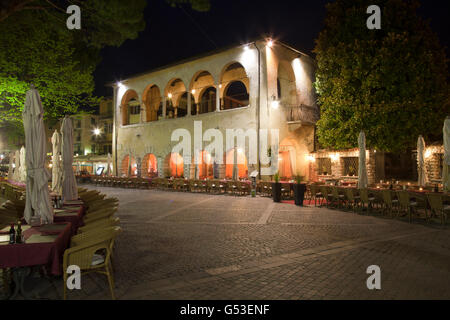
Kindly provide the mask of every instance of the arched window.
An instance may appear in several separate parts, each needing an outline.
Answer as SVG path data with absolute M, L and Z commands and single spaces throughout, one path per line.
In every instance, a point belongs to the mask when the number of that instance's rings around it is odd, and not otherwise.
M 158 175 L 157 160 L 155 155 L 153 154 L 146 154 L 142 162 L 142 176 L 145 177 L 154 177 Z
M 140 104 L 138 100 L 134 98 L 133 98 L 129 100 L 127 109 L 128 113 L 129 124 L 135 124 L 140 122 Z
M 244 107 L 249 105 L 249 95 L 247 91 L 246 87 L 244 83 L 240 81 L 232 81 L 227 87 L 224 94 L 223 101 L 223 109 L 232 109 L 237 108 Z
M 188 105 L 188 92 L 184 92 L 181 96 L 178 104 L 177 111 L 177 117 L 183 117 L 187 115 Z M 191 94 L 191 109 L 194 105 L 194 99 Z
M 204 113 L 213 112 L 216 110 L 216 88 L 212 87 L 209 87 L 205 89 L 200 98 L 199 105 L 199 112 L 200 114 Z
M 186 91 L 186 87 L 181 79 L 177 78 L 177 79 L 170 80 L 165 89 L 166 105 L 166 118 L 175 118 L 178 116 L 177 103 L 179 103 L 181 97 Z M 181 110 L 181 115 L 183 112 Z
M 126 91 L 122 98 L 121 105 L 122 125 L 126 125 L 140 122 L 140 110 L 139 99 L 138 95 L 135 91 L 130 89 Z
M 144 91 L 143 97 L 143 101 L 146 109 L 146 122 L 156 121 L 158 120 L 158 116 L 162 114 L 162 107 L 160 91 L 158 87 L 159 86 L 153 85 Z

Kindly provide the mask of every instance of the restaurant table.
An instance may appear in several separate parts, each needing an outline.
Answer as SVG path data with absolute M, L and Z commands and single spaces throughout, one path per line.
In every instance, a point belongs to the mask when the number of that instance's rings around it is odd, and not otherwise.
M 50 224 L 34 227 L 27 225 L 22 225 L 22 230 L 24 238 L 24 243 L 17 244 L 10 244 L 7 242 L 0 243 L 0 268 L 12 268 L 13 274 L 13 279 L 16 284 L 14 293 L 12 294 L 11 299 L 15 297 L 20 291 L 24 297 L 28 297 L 23 286 L 25 277 L 30 273 L 30 267 L 37 266 L 44 266 L 50 274 L 57 275 L 61 275 L 62 271 L 62 257 L 65 250 L 69 244 L 71 233 L 71 223 L 68 222 Z M 0 230 L 3 233 L 8 233 L 10 226 Z
M 76 204 L 75 202 L 69 203 L 71 202 L 63 204 L 62 208 L 58 209 L 54 209 L 54 223 L 61 222 L 70 222 L 72 226 L 71 229 L 71 235 L 75 235 L 79 227 L 83 226 L 83 217 L 85 213 L 85 206 L 82 204 Z

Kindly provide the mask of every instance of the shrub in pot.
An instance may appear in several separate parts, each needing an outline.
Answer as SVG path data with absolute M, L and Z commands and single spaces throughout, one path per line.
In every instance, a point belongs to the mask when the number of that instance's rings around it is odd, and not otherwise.
M 277 172 L 274 176 L 274 182 L 272 182 L 272 191 L 273 201 L 276 202 L 281 202 L 281 184 L 279 181 L 279 175 Z
M 293 184 L 293 187 L 295 204 L 299 206 L 303 206 L 303 203 L 306 190 L 306 184 L 302 183 L 303 177 L 298 175 L 298 176 L 295 177 L 296 183 Z

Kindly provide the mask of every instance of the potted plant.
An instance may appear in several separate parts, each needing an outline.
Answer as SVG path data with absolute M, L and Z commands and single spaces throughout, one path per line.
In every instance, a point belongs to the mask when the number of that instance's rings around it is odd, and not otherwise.
M 295 204 L 299 206 L 303 206 L 304 197 L 306 189 L 306 184 L 302 183 L 303 177 L 299 175 L 295 176 L 295 182 L 293 185 L 294 196 Z
M 272 191 L 273 201 L 276 202 L 281 202 L 281 184 L 279 181 L 279 175 L 277 171 L 274 176 L 274 181 L 272 184 Z

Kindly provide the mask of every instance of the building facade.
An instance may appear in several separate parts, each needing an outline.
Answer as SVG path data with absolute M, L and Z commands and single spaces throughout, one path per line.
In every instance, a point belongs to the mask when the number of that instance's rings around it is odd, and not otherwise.
M 233 160 L 237 164 L 237 175 L 242 178 L 255 171 L 261 173 L 261 168 L 274 164 L 261 163 L 264 154 L 277 161 L 279 176 L 289 178 L 299 174 L 308 178 L 309 170 L 307 156 L 314 148 L 314 125 L 319 116 L 314 88 L 314 61 L 308 56 L 280 42 L 261 40 L 210 54 L 129 78 L 113 84 L 114 125 L 112 145 L 114 173 L 119 176 L 125 175 L 202 177 L 229 178 L 233 173 Z M 233 130 L 238 137 L 245 136 L 245 146 L 238 147 L 222 140 L 223 154 L 208 150 L 208 130 L 218 130 L 225 138 L 228 130 Z M 172 152 L 178 141 L 171 136 L 179 128 L 190 134 L 191 153 Z M 262 143 L 261 130 L 267 130 L 271 140 L 273 130 L 277 130 L 279 139 L 278 157 L 271 154 L 270 143 Z M 200 143 L 193 138 L 200 126 L 203 139 Z M 255 149 L 257 161 L 249 161 Z M 251 132 L 256 132 L 256 138 L 252 136 Z M 269 178 L 261 174 L 262 179 Z

